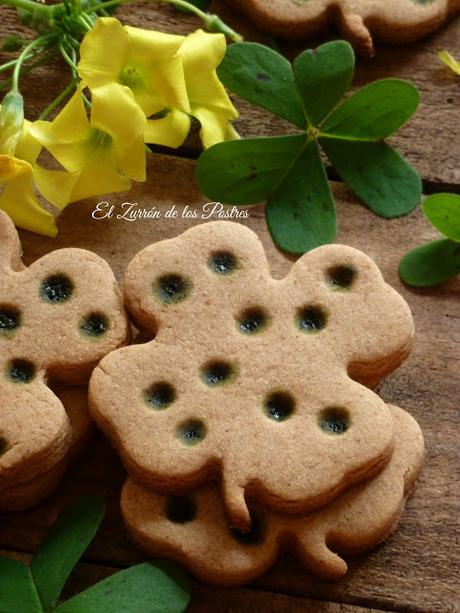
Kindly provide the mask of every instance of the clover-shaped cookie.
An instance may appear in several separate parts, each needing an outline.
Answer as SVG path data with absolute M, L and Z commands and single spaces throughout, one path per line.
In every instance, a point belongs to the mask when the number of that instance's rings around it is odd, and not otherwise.
M 75 459 L 90 438 L 94 425 L 89 415 L 86 388 L 70 388 L 58 390 L 57 394 L 65 409 L 68 417 L 71 433 L 68 448 L 63 459 L 46 471 L 31 479 L 6 488 L 0 491 L 0 511 L 21 511 L 33 507 L 55 490 L 59 483 L 69 463 Z
M 356 47 L 362 53 L 369 56 L 374 54 L 373 36 L 379 40 L 400 43 L 413 41 L 423 37 L 440 27 L 450 14 L 456 13 L 460 8 L 460 0 L 281 0 L 236 0 L 236 4 L 256 21 L 258 25 L 276 35 L 292 37 L 308 36 L 323 30 L 332 23 L 338 25 L 344 34 Z
M 409 308 L 402 298 L 384 282 L 375 264 L 358 250 L 338 245 L 318 248 L 299 259 L 284 280 L 272 279 L 262 245 L 254 233 L 241 225 L 228 222 L 213 222 L 193 228 L 176 239 L 160 242 L 144 249 L 130 262 L 124 283 L 127 306 L 140 327 L 157 335 L 150 343 L 123 348 L 108 355 L 94 371 L 90 385 L 90 406 L 94 418 L 119 450 L 129 472 L 138 482 L 161 491 L 186 491 L 213 477 L 221 477 L 225 503 L 231 524 L 248 529 L 251 520 L 245 498 L 255 498 L 269 506 L 294 514 L 324 505 L 346 487 L 379 471 L 392 453 L 393 421 L 389 409 L 379 397 L 355 379 L 372 385 L 401 362 L 412 344 L 413 324 Z
M 88 379 L 92 369 L 105 354 L 124 343 L 128 336 L 128 326 L 116 280 L 108 264 L 93 253 L 78 249 L 64 249 L 50 253 L 26 268 L 22 265 L 19 239 L 12 223 L 6 215 L 0 211 L 0 399 L 0 491 L 31 479 L 55 466 L 67 453 L 71 440 L 71 430 L 66 412 L 60 400 L 47 385 L 48 381 L 60 381 L 68 383 L 82 383 Z
M 129 532 L 137 544 L 150 555 L 168 557 L 183 563 L 204 580 L 217 584 L 236 585 L 255 579 L 272 565 L 281 549 L 291 550 L 312 573 L 331 579 L 337 579 L 347 572 L 347 565 L 340 555 L 357 553 L 370 549 L 386 537 L 395 525 L 421 466 L 424 452 L 423 438 L 419 426 L 409 414 L 396 407 L 390 407 L 395 421 L 395 450 L 388 464 L 376 478 L 353 487 L 324 508 L 304 517 L 295 517 L 266 512 L 259 508 L 253 509 L 253 526 L 248 534 L 229 529 L 221 499 L 215 486 L 208 485 L 186 497 L 165 497 L 154 493 L 136 484 L 132 479 L 128 479 L 123 489 L 121 503 L 123 516 Z

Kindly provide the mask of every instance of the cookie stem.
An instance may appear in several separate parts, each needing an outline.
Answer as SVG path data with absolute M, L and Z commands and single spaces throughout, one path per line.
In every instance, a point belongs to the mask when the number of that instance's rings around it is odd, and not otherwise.
M 224 477 L 223 484 L 223 495 L 229 521 L 230 527 L 235 528 L 243 532 L 248 532 L 251 528 L 251 517 L 245 499 L 245 489 L 233 480 Z

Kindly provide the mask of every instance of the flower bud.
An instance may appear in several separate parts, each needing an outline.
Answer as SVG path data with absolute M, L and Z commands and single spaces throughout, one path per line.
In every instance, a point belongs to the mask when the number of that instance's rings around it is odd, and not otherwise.
M 24 116 L 23 97 L 18 91 L 11 91 L 4 97 L 0 113 L 0 153 L 12 154 L 14 153 L 22 135 Z

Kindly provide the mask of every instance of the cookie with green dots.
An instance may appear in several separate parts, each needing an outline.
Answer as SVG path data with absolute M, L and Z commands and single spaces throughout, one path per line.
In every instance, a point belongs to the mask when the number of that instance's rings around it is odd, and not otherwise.
M 134 479 L 147 487 L 174 493 L 190 490 L 210 479 L 219 478 L 230 524 L 248 530 L 251 521 L 246 498 L 286 513 L 297 513 L 321 507 L 351 485 L 378 473 L 389 459 L 393 446 L 393 418 L 386 404 L 368 388 L 401 363 L 411 347 L 414 332 L 411 314 L 406 302 L 384 281 L 376 265 L 365 254 L 343 245 L 324 246 L 301 257 L 283 280 L 272 278 L 260 239 L 245 226 L 229 222 L 213 222 L 197 226 L 175 239 L 163 241 L 141 251 L 128 266 L 125 281 L 125 302 L 139 327 L 157 336 L 153 341 L 111 352 L 94 371 L 90 384 L 90 406 L 93 417 L 115 445 Z
M 420 39 L 438 29 L 447 18 L 460 10 L 460 0 L 279 0 L 236 0 L 234 4 L 255 21 L 259 27 L 277 36 L 292 38 L 304 38 L 318 33 L 333 25 L 338 26 L 342 33 L 356 48 L 363 55 L 370 56 L 374 55 L 374 40 L 383 41 L 400 44 Z
M 252 523 L 251 531 L 245 533 L 229 528 L 226 515 L 218 489 L 213 485 L 207 485 L 186 496 L 164 496 L 156 494 L 128 479 L 122 491 L 121 509 L 128 532 L 137 545 L 150 556 L 167 558 L 184 564 L 199 577 L 210 583 L 235 586 L 255 579 L 273 564 L 281 549 L 289 551 L 312 573 L 328 579 L 338 579 L 346 573 L 348 567 L 342 556 L 368 551 L 382 541 L 395 527 L 422 464 L 424 452 L 423 436 L 417 423 L 407 412 L 393 406 L 391 409 L 395 424 L 395 448 L 389 463 L 378 476 L 371 480 L 351 488 L 325 507 L 305 516 L 293 516 L 281 515 L 256 506 L 251 509 Z
M 112 271 L 106 262 L 91 252 L 79 249 L 64 249 L 52 252 L 38 260 L 27 268 L 22 264 L 20 244 L 15 228 L 7 215 L 0 210 L 0 495 L 4 490 L 30 480 L 54 468 L 67 454 L 72 437 L 72 430 L 62 402 L 48 386 L 49 380 L 66 384 L 82 384 L 88 381 L 92 369 L 105 354 L 126 342 L 129 330 L 121 295 Z

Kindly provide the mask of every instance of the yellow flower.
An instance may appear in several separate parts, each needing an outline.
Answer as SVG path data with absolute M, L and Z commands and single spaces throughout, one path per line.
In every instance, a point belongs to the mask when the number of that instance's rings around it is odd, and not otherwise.
M 78 175 L 70 196 L 70 202 L 101 194 L 129 189 L 132 180 L 145 181 L 145 147 L 143 137 L 146 120 L 141 108 L 135 101 L 131 91 L 127 87 L 112 83 L 92 90 L 92 105 L 89 119 L 87 115 L 80 86 L 66 105 L 52 122 L 42 121 L 35 122 L 31 129 L 32 134 L 59 162 L 67 170 Z
M 205 148 L 222 141 L 238 138 L 237 134 L 230 122 L 238 117 L 238 113 L 231 102 L 224 87 L 218 78 L 216 70 L 225 55 L 226 47 L 226 40 L 224 34 L 211 34 L 198 30 L 185 38 L 180 50 L 180 54 L 183 60 L 186 86 L 191 108 L 191 114 L 201 122 L 201 138 Z
M 78 73 L 85 84 L 91 89 L 114 83 L 129 86 L 147 118 L 144 136 L 146 142 L 177 148 L 183 143 L 190 129 L 191 117 L 195 117 L 201 122 L 201 137 L 205 147 L 238 136 L 229 123 L 238 116 L 215 72 L 225 53 L 226 42 L 223 34 L 208 34 L 200 30 L 186 37 L 124 26 L 116 18 L 100 18 L 81 43 Z
M 129 87 L 147 117 L 166 113 L 164 117 L 147 121 L 144 141 L 177 148 L 185 139 L 190 127 L 190 120 L 188 115 L 190 111 L 183 74 L 182 60 L 178 53 L 184 37 L 124 26 L 116 18 L 100 18 L 83 40 L 80 49 L 80 61 L 78 65 L 78 72 L 84 83 L 91 89 L 112 83 L 118 83 Z
M 30 122 L 23 120 L 22 113 L 18 113 L 14 118 L 4 106 L 5 112 L 0 114 L 8 118 L 5 122 L 0 121 L 2 128 L 0 140 L 0 209 L 4 210 L 11 218 L 16 226 L 41 234 L 49 236 L 55 236 L 57 232 L 55 220 L 51 213 L 42 208 L 37 198 L 37 192 L 54 205 L 62 209 L 68 204 L 71 190 L 75 181 L 75 176 L 66 172 L 44 169 L 36 163 L 42 147 L 30 134 Z M 16 122 L 19 114 L 21 122 Z
M 460 62 L 453 57 L 448 51 L 444 50 L 438 53 L 438 58 L 456 74 L 460 76 Z

